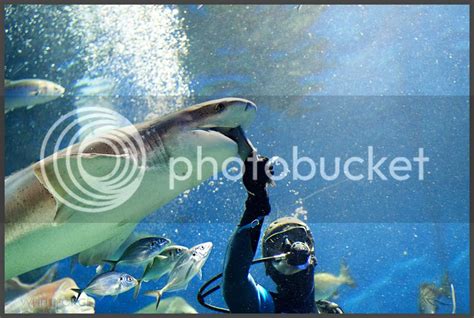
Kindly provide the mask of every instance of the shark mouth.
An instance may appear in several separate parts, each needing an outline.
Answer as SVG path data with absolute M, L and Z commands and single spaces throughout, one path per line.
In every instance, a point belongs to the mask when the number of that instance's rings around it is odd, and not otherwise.
M 241 126 L 233 128 L 229 128 L 217 127 L 209 128 L 209 130 L 215 131 L 222 134 L 231 139 L 238 145 L 238 153 L 242 160 L 244 160 L 254 152 L 256 152 L 255 148 L 251 142 L 246 136 Z

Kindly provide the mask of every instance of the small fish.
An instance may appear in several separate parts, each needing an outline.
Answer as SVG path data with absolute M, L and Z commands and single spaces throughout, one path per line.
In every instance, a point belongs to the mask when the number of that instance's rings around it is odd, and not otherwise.
M 7 80 L 4 81 L 5 87 L 5 113 L 18 108 L 27 107 L 28 109 L 36 105 L 48 102 L 56 99 L 64 94 L 65 89 L 60 85 L 50 81 L 39 79 L 24 79 L 15 81 Z
M 117 264 L 121 263 L 138 264 L 142 264 L 149 261 L 160 253 L 166 245 L 168 245 L 171 241 L 168 239 L 160 237 L 146 237 L 136 241 L 126 248 L 118 260 L 102 260 L 105 262 L 112 264 L 111 271 L 114 271 Z
M 157 298 L 156 308 L 158 308 L 162 296 L 165 291 L 176 291 L 186 289 L 189 283 L 194 276 L 198 274 L 201 279 L 202 275 L 201 269 L 209 256 L 213 245 L 211 242 L 207 242 L 195 246 L 186 251 L 181 255 L 170 273 L 167 284 L 160 290 L 148 292 L 144 294 L 148 296 L 153 296 Z
M 5 303 L 32 290 L 42 285 L 47 284 L 52 282 L 57 272 L 58 264 L 56 263 L 46 271 L 43 276 L 33 283 L 29 284 L 21 282 L 19 278 L 17 277 L 5 281 Z
M 132 276 L 126 273 L 114 272 L 107 272 L 94 277 L 92 280 L 86 287 L 82 289 L 76 288 L 71 289 L 77 293 L 77 299 L 79 299 L 80 295 L 84 292 L 99 296 L 114 296 L 125 292 L 135 287 L 138 283 L 136 279 Z
M 338 289 L 343 285 L 347 285 L 353 288 L 357 286 L 355 283 L 349 272 L 347 264 L 342 260 L 340 267 L 340 275 L 336 276 L 330 273 L 318 273 L 314 275 L 315 287 L 315 300 L 327 300 L 336 297 L 338 294 Z
M 445 273 L 441 281 L 441 285 L 439 287 L 432 283 L 424 283 L 420 285 L 419 291 L 418 304 L 420 313 L 429 314 L 434 314 L 438 312 L 439 305 L 450 305 L 439 300 L 442 297 L 451 298 L 451 285 L 449 277 L 447 273 Z
M 141 279 L 138 280 L 138 284 L 135 290 L 134 299 L 138 296 L 139 291 L 141 287 L 142 282 L 148 282 L 152 280 L 157 280 L 163 276 L 171 271 L 181 255 L 189 248 L 182 246 L 176 245 L 172 245 L 167 247 L 156 257 L 153 260 L 146 268 Z
M 95 311 L 95 300 L 84 293 L 80 294 L 80 298 L 76 297 L 76 293 L 72 289 L 77 288 L 77 284 L 70 278 L 63 278 L 63 279 L 47 284 L 38 287 L 6 304 L 5 305 L 5 313 L 86 313 L 93 314 Z

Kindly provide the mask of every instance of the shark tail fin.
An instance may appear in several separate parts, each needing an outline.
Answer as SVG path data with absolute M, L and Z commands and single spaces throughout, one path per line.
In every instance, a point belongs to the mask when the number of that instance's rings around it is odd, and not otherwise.
M 137 279 L 138 283 L 135 288 L 133 298 L 136 299 L 138 297 L 141 286 L 141 285 L 143 281 L 142 279 L 138 279 L 138 281 Z
M 161 300 L 162 295 L 162 291 L 161 290 L 157 290 L 155 291 L 150 291 L 145 293 L 145 295 L 149 296 L 153 296 L 156 297 L 156 307 L 154 308 L 158 309 L 159 304 Z
M 353 288 L 357 287 L 357 285 L 356 283 L 350 274 L 348 265 L 347 264 L 344 259 L 341 261 L 340 270 L 340 276 L 347 285 Z
M 113 260 L 102 260 L 102 261 L 111 265 L 112 266 L 110 270 L 110 271 L 114 271 L 119 261 Z

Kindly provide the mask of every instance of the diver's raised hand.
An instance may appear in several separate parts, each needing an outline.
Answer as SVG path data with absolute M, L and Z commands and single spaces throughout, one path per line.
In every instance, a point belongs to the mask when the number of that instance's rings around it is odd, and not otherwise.
M 265 191 L 266 184 L 272 181 L 271 177 L 273 174 L 273 167 L 269 161 L 267 157 L 262 156 L 252 153 L 245 161 L 245 171 L 243 177 L 243 183 L 248 192 L 252 194 L 257 194 L 261 193 Z

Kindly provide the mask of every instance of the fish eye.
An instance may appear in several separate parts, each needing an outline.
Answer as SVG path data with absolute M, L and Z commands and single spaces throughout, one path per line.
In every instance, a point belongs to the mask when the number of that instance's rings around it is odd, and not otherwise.
M 76 296 L 75 295 L 71 296 L 71 300 L 70 298 L 71 302 L 75 303 L 77 300 Z
M 225 106 L 223 103 L 220 103 L 216 105 L 215 108 L 216 111 L 219 112 L 224 110 Z
M 40 91 L 39 90 L 35 90 L 33 93 L 34 96 L 38 96 L 40 93 Z
M 130 276 L 128 276 L 127 279 L 128 282 L 131 282 L 132 280 Z

